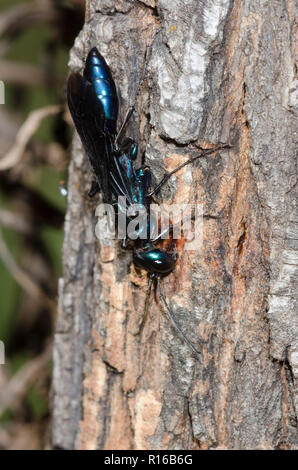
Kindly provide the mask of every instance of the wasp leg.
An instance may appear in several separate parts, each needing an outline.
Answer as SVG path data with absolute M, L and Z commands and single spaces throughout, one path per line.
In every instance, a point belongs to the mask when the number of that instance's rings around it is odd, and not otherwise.
M 131 160 L 136 160 L 138 151 L 138 146 L 136 142 L 132 139 L 127 137 L 128 138 L 123 138 L 126 127 L 131 117 L 135 107 L 131 106 L 128 111 L 124 121 L 115 139 L 115 144 L 116 153 L 120 155 L 124 154 Z
M 166 227 L 159 233 L 158 232 L 157 223 L 155 220 L 153 230 L 150 230 L 150 243 L 154 243 L 160 239 L 164 239 L 168 238 L 170 233 L 173 232 L 176 228 L 180 228 L 183 227 L 184 229 L 184 223 L 191 221 L 195 221 L 196 219 L 196 215 L 197 214 L 193 213 L 192 214 L 182 220 L 183 223 L 181 227 L 181 220 L 174 224 L 170 224 Z M 212 216 L 209 216 L 209 218 L 212 218 Z
M 229 148 L 231 147 L 228 145 L 222 145 L 215 148 L 211 149 L 202 150 L 202 152 L 194 157 L 188 160 L 170 172 L 166 172 L 163 177 L 161 181 L 158 184 L 147 196 L 150 197 L 158 193 L 164 184 L 177 172 L 184 167 L 192 163 L 198 159 L 204 157 L 217 151 Z
M 128 123 L 135 109 L 134 105 L 133 107 L 132 105 L 128 110 L 124 120 L 117 135 L 115 139 L 115 147 L 117 147 L 119 141 L 121 141 L 121 139 L 123 136 Z
M 149 308 L 149 303 L 151 295 L 152 287 L 154 282 L 157 277 L 155 273 L 149 275 L 149 279 L 148 288 L 146 295 L 144 310 L 143 317 L 139 328 L 137 334 L 141 334 L 142 332 L 148 316 Z
M 101 189 L 99 183 L 95 180 L 93 180 L 88 195 L 90 198 L 94 197 L 100 190 Z

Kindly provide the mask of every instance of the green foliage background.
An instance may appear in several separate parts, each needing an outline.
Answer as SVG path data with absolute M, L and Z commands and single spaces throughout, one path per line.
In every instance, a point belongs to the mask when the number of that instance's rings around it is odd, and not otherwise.
M 38 353 L 35 348 L 30 349 L 30 341 L 18 343 L 17 339 L 21 321 L 21 305 L 24 293 L 19 285 L 8 271 L 0 258 L 0 339 L 5 343 L 6 357 L 6 366 L 12 376 Z M 65 100 L 65 89 L 46 88 L 45 86 L 27 87 L 5 83 L 5 105 L 1 105 L 15 112 L 23 123 L 31 111 L 52 104 L 62 104 Z M 51 25 L 41 24 L 29 28 L 13 40 L 10 48 L 4 59 L 42 67 L 44 52 L 49 42 L 53 40 L 53 30 Z M 27 181 L 28 186 L 44 197 L 52 207 L 64 212 L 66 207 L 66 199 L 59 193 L 59 182 L 66 179 L 66 171 L 43 165 L 38 163 L 33 166 Z M 61 257 L 63 238 L 63 227 L 57 228 L 50 225 L 43 224 L 41 228 L 41 237 L 57 280 L 61 273 Z M 27 391 L 24 404 L 26 412 L 21 418 L 28 422 L 40 419 L 48 415 L 48 397 L 39 391 L 38 387 L 33 386 Z M 24 241 L 22 235 L 8 228 L 1 227 L 3 237 L 11 253 L 21 267 L 24 249 Z M 69 53 L 69 47 L 63 43 L 55 45 L 55 53 L 54 72 L 57 76 L 66 78 L 68 73 L 67 64 Z M 55 141 L 54 130 L 54 123 L 55 117 L 49 117 L 43 121 L 40 127 L 34 136 L 35 141 L 45 144 Z M 4 189 L 0 187 L 0 207 L 14 212 L 14 202 Z M 6 410 L 0 417 L 0 424 L 4 426 L 19 418 L 10 410 Z M 0 12 L 18 4 L 31 2 L 34 0 L 1 0 Z M 69 145 L 71 140 L 72 131 L 69 127 Z M 49 338 L 52 332 L 52 325 L 50 325 Z M 68 2 L 59 2 L 64 4 Z

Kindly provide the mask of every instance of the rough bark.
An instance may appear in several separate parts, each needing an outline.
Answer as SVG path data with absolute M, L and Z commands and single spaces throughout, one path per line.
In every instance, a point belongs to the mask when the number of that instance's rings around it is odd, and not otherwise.
M 95 201 L 90 201 L 87 195 L 92 175 L 78 139 L 74 140 L 73 157 L 69 171 L 69 195 L 65 227 L 64 272 L 59 287 L 60 306 L 55 338 L 54 365 L 53 445 L 65 449 L 289 449 L 297 448 L 298 370 L 298 338 L 295 305 L 295 266 L 297 262 L 297 216 L 294 203 L 296 176 L 294 142 L 296 124 L 294 110 L 297 87 L 294 74 L 294 0 L 264 0 L 166 0 L 128 1 L 88 0 L 85 27 L 77 39 L 71 54 L 70 68 L 82 71 L 84 55 L 95 44 L 107 59 L 119 88 L 122 118 L 134 98 L 142 72 L 145 50 L 152 45 L 145 81 L 138 97 L 137 111 L 128 134 L 140 141 L 140 154 L 152 168 L 157 180 L 163 173 L 195 154 L 193 144 L 207 145 L 230 141 L 233 149 L 209 156 L 184 169 L 171 180 L 162 193 L 164 202 L 202 202 L 204 210 L 204 240 L 199 252 L 180 252 L 176 271 L 163 280 L 163 288 L 179 322 L 189 337 L 202 351 L 197 361 L 169 324 L 158 299 L 150 301 L 150 312 L 142 333 L 137 332 L 142 318 L 147 285 L 146 274 L 136 272 L 131 262 L 131 253 L 122 251 L 116 242 L 108 250 L 100 247 L 95 235 Z

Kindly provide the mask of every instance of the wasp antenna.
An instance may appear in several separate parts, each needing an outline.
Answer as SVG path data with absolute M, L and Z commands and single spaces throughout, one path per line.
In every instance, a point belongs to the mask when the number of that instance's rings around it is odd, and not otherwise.
M 151 52 L 151 44 L 148 49 L 148 47 L 147 46 L 144 58 L 144 63 L 141 78 L 139 82 L 135 98 L 135 104 L 137 100 L 141 89 L 145 80 L 147 69 L 148 60 L 149 56 L 149 49 Z
M 180 335 L 187 344 L 198 360 L 200 352 L 193 346 L 193 345 L 183 332 L 177 322 L 165 298 L 162 292 L 160 284 L 160 278 L 158 278 L 157 281 L 157 287 L 159 291 L 159 294 L 168 316 L 173 325 L 179 333 Z
M 228 144 L 224 144 L 213 148 L 207 149 L 201 149 L 199 154 L 189 159 L 180 165 L 170 172 L 166 172 L 163 177 L 161 181 L 158 184 L 158 185 L 146 196 L 151 197 L 160 191 L 160 190 L 169 179 L 177 172 L 186 166 L 196 161 L 197 159 L 205 157 L 220 150 L 228 149 L 232 147 Z M 190 148 L 196 149 L 196 147 L 192 147 Z
M 135 96 L 134 100 L 134 104 L 130 106 L 124 119 L 124 121 L 115 139 L 114 145 L 116 145 L 120 141 L 123 136 L 128 123 L 135 109 L 139 94 L 145 80 L 147 70 L 147 66 L 150 52 L 151 52 L 153 40 L 154 40 L 155 36 L 159 30 L 156 30 L 151 39 L 151 43 L 149 47 L 147 47 L 145 52 L 143 69 L 142 73 Z
M 152 47 L 155 37 L 160 31 L 160 29 L 156 29 L 153 33 L 151 39 L 150 45 L 146 47 L 145 53 L 144 56 L 144 61 L 142 74 L 140 79 L 135 98 L 135 103 L 136 103 L 138 96 L 145 80 L 147 71 L 147 66 L 149 61 L 149 57 L 151 53 L 152 49 Z

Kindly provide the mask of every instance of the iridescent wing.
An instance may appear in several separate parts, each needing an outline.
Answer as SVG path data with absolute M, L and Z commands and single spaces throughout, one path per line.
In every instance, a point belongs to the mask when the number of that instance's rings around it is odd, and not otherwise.
M 91 83 L 78 73 L 72 73 L 68 79 L 67 96 L 70 112 L 86 153 L 95 175 L 97 181 L 103 194 L 104 201 L 108 203 L 112 203 L 112 193 L 109 179 L 110 173 L 109 164 L 113 150 L 113 139 L 106 127 L 106 120 L 103 107 L 97 96 Z

